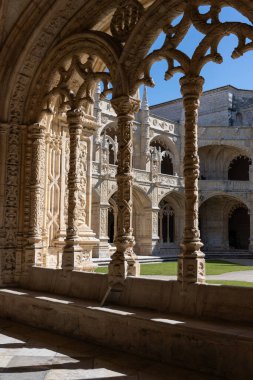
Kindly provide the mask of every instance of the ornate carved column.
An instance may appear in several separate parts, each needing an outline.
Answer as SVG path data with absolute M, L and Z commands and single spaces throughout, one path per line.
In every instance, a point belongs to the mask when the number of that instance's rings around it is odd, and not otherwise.
M 4 269 L 5 250 L 4 250 L 6 242 L 5 221 L 5 213 L 4 215 L 5 207 L 5 200 L 6 186 L 5 181 L 7 164 L 6 166 L 7 156 L 7 151 L 8 131 L 9 125 L 0 123 L 0 128 L 0 285 L 4 283 Z
M 249 172 L 250 190 L 249 198 L 250 200 L 249 204 L 250 206 L 249 212 L 250 218 L 250 231 L 249 248 L 249 252 L 252 253 L 253 253 L 253 168 L 252 163 L 249 167 Z
M 30 219 L 28 237 L 28 244 L 25 251 L 25 272 L 27 273 L 29 268 L 34 265 L 38 266 L 42 266 L 43 262 L 42 252 L 43 248 L 42 232 L 43 222 L 44 195 L 45 193 L 45 148 L 46 126 L 39 124 L 34 124 L 29 127 L 31 142 L 31 165 L 30 188 Z
M 99 212 L 99 219 L 100 217 L 99 224 L 99 242 L 100 240 L 99 249 L 99 256 L 100 258 L 105 257 L 110 257 L 109 254 L 108 232 L 108 210 L 110 205 L 105 203 L 101 203 L 100 205 Z
M 62 263 L 62 268 L 65 270 L 81 269 L 86 270 L 91 270 L 94 266 L 90 260 L 93 246 L 97 244 L 94 234 L 89 227 L 89 213 L 87 209 L 91 203 L 87 201 L 87 194 L 89 194 L 87 175 L 88 139 L 92 135 L 96 128 L 96 124 L 91 116 L 85 115 L 82 109 L 75 109 L 67 112 L 67 116 L 70 139 L 70 150 L 68 180 L 68 214 L 66 240 L 63 252 Z
M 159 207 L 157 207 L 153 206 L 152 209 L 151 213 L 152 217 L 152 245 L 151 250 L 153 255 L 159 254 L 159 243 L 160 237 L 159 239 L 158 231 L 159 227 L 158 226 L 160 222 L 159 217 L 159 211 L 160 211 Z
M 185 143 L 184 168 L 185 190 L 185 220 L 184 233 L 178 265 L 178 280 L 183 282 L 194 283 L 201 283 L 205 282 L 205 262 L 204 255 L 200 250 L 203 245 L 200 239 L 200 235 L 198 223 L 198 186 L 199 168 L 198 145 L 198 135 L 197 128 L 199 103 L 204 81 L 203 77 L 197 76 L 186 76 L 180 79 L 181 89 L 185 112 Z
M 135 243 L 133 233 L 132 221 L 133 209 L 132 183 L 133 181 L 132 167 L 133 155 L 133 126 L 134 114 L 139 110 L 139 101 L 135 99 L 125 96 L 123 96 L 112 100 L 112 105 L 117 115 L 118 125 L 118 141 L 119 145 L 118 156 L 118 166 L 116 178 L 118 187 L 117 198 L 118 217 L 117 220 L 117 235 L 115 241 L 116 251 L 112 256 L 112 260 L 109 266 L 109 283 L 111 287 L 121 289 L 125 280 L 126 276 L 135 276 L 139 275 L 140 270 L 138 261 L 133 249 Z

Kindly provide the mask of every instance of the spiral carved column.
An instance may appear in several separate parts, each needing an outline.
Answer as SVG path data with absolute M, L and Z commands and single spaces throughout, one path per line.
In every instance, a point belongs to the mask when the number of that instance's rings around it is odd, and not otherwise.
M 88 217 L 87 212 L 87 194 L 90 194 L 87 184 L 87 170 L 89 137 L 94 132 L 96 125 L 90 117 L 84 114 L 81 108 L 67 111 L 67 119 L 69 127 L 70 143 L 69 171 L 68 174 L 68 210 L 67 227 L 65 245 L 63 250 L 62 265 L 62 269 L 67 270 L 79 269 L 91 271 L 94 266 L 91 261 L 92 249 L 97 243 L 93 233 L 87 224 Z
M 44 195 L 45 189 L 45 143 L 46 129 L 45 125 L 35 124 L 29 127 L 31 135 L 31 171 L 30 194 L 30 221 L 28 237 L 28 244 L 25 253 L 25 266 L 24 270 L 27 274 L 29 268 L 34 265 L 38 266 L 42 266 L 43 262 L 42 252 L 43 250 L 42 227 L 43 219 Z
M 118 214 L 117 221 L 117 234 L 115 239 L 116 251 L 112 256 L 112 260 L 109 266 L 109 284 L 112 288 L 120 290 L 123 286 L 124 281 L 127 276 L 138 276 L 140 272 L 140 267 L 133 249 L 135 242 L 133 234 L 132 220 L 133 214 L 133 199 L 132 190 L 133 176 L 132 172 L 133 150 L 133 126 L 134 114 L 139 110 L 139 101 L 127 96 L 123 96 L 112 100 L 112 105 L 117 115 L 118 125 L 118 141 L 119 145 L 118 154 L 118 168 L 116 177 L 118 186 L 117 201 Z
M 201 283 L 205 282 L 205 264 L 204 253 L 200 250 L 203 245 L 200 239 L 200 235 L 198 223 L 198 208 L 199 204 L 198 197 L 199 159 L 198 152 L 198 133 L 197 128 L 198 116 L 198 112 L 204 80 L 201 76 L 190 77 L 185 75 L 180 81 L 185 113 L 185 138 L 184 161 L 185 196 L 185 223 L 183 240 L 181 246 L 181 252 L 179 256 L 178 271 L 178 280 L 182 282 L 195 283 Z

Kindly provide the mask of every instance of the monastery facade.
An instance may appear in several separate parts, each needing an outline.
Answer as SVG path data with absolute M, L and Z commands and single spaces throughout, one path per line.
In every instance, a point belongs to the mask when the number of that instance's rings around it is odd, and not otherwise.
M 202 93 L 199 118 L 199 146 L 200 164 L 199 193 L 200 205 L 199 209 L 201 238 L 206 252 L 234 253 L 252 251 L 253 227 L 252 213 L 253 209 L 251 152 L 252 147 L 253 91 L 239 90 L 231 86 L 226 86 Z M 176 256 L 179 252 L 184 226 L 184 190 L 183 167 L 184 145 L 184 126 L 182 99 L 179 99 L 149 107 L 146 88 L 134 123 L 133 148 L 133 227 L 136 244 L 135 251 L 138 255 L 151 255 L 167 257 Z M 89 138 L 89 150 L 82 153 L 83 165 L 89 173 L 87 179 L 88 183 L 90 204 L 88 208 L 91 229 L 89 233 L 90 245 L 86 243 L 87 253 L 92 249 L 92 258 L 108 258 L 116 250 L 113 242 L 116 235 L 117 211 L 116 201 L 117 193 L 116 177 L 118 144 L 116 115 L 109 101 L 100 99 L 99 87 L 95 96 L 94 113 L 98 127 L 95 135 Z M 66 215 L 67 193 L 66 188 L 67 184 L 69 141 L 66 125 L 58 118 L 52 124 L 47 133 L 48 174 L 47 175 L 47 208 L 45 216 L 45 245 L 47 252 L 45 259 L 47 266 L 60 266 L 62 246 L 66 235 Z M 55 139 L 55 134 L 59 135 L 59 128 L 61 129 L 60 138 Z

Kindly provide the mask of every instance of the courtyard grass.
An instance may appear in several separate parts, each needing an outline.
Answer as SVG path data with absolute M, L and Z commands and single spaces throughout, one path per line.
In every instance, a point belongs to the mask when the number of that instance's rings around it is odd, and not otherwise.
M 207 260 L 206 265 L 206 275 L 217 275 L 226 273 L 231 272 L 243 271 L 248 270 L 253 270 L 253 266 L 248 266 L 240 265 L 224 261 L 216 260 Z M 154 275 L 173 276 L 177 275 L 177 262 L 162 262 L 164 263 L 141 264 L 141 275 Z M 108 267 L 98 267 L 96 270 L 97 273 L 108 273 Z

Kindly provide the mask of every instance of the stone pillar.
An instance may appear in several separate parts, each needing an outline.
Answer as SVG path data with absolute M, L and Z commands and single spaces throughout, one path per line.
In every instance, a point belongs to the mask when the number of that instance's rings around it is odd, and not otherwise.
M 5 182 L 6 174 L 7 149 L 8 133 L 8 124 L 0 124 L 0 285 L 2 285 L 4 281 L 3 282 L 4 262 L 4 248 L 6 240 L 5 237 L 5 222 L 4 218 L 5 204 L 5 198 L 6 186 Z
M 159 255 L 160 251 L 159 247 L 160 241 L 160 239 L 158 233 L 158 225 L 160 222 L 159 214 L 160 210 L 159 207 L 153 207 L 152 210 L 152 254 L 155 255 Z
M 135 99 L 125 96 L 123 96 L 112 100 L 112 105 L 117 115 L 118 121 L 118 141 L 119 145 L 118 156 L 118 166 L 116 178 L 118 187 L 117 198 L 118 217 L 117 218 L 117 234 L 115 239 L 116 251 L 112 256 L 112 260 L 109 266 L 109 285 L 114 289 L 122 289 L 124 281 L 127 276 L 138 276 L 140 271 L 140 267 L 133 249 L 135 242 L 133 234 L 132 220 L 133 214 L 133 201 L 132 188 L 133 176 L 132 172 L 133 150 L 133 126 L 134 114 L 138 111 L 139 105 L 139 101 Z
M 192 77 L 186 76 L 180 79 L 181 90 L 185 112 L 185 132 L 184 165 L 185 193 L 185 223 L 183 240 L 181 246 L 181 251 L 178 262 L 178 280 L 182 282 L 193 283 L 201 283 L 205 282 L 205 263 L 204 254 L 200 250 L 203 245 L 200 239 L 200 235 L 198 223 L 198 186 L 199 168 L 198 145 L 198 133 L 197 128 L 199 103 L 204 81 L 203 77 Z
M 89 213 L 90 201 L 87 202 L 87 195 L 90 196 L 89 185 L 87 178 L 88 171 L 87 167 L 88 163 L 88 140 L 90 135 L 94 132 L 96 125 L 91 117 L 87 115 L 80 109 L 76 109 L 67 111 L 67 117 L 70 139 L 70 150 L 68 180 L 68 212 L 66 238 L 62 260 L 62 269 L 67 270 L 92 270 L 94 266 L 91 261 L 92 249 L 97 242 L 94 237 L 95 235 L 91 230 L 89 226 Z
M 250 219 L 250 231 L 249 248 L 249 252 L 252 253 L 253 253 L 253 166 L 252 163 L 249 167 L 249 172 L 250 190 L 250 195 L 249 193 L 250 201 L 249 203 L 250 207 L 249 211 Z
M 30 189 L 30 219 L 28 237 L 28 244 L 25 251 L 25 274 L 27 274 L 29 269 L 33 266 L 42 266 L 43 262 L 42 252 L 43 250 L 43 241 L 42 237 L 43 217 L 44 201 L 45 187 L 45 150 L 46 126 L 39 124 L 34 124 L 29 127 L 31 142 L 31 166 Z
M 100 217 L 99 224 L 99 257 L 102 258 L 106 258 L 110 257 L 109 253 L 108 232 L 108 210 L 110 206 L 107 202 L 107 204 L 100 203 L 99 216 Z

